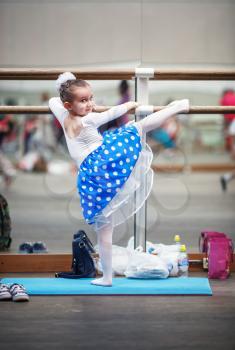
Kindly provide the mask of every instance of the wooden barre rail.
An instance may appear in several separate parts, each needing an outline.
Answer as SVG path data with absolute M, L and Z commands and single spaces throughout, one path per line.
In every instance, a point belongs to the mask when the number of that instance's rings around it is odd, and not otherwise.
M 50 114 L 52 113 L 49 108 L 50 107 L 44 106 L 0 106 L 0 113 L 25 114 L 32 114 L 36 113 L 41 114 Z M 191 106 L 189 112 L 186 114 L 218 114 L 235 113 L 235 106 Z M 98 107 L 94 110 L 97 112 L 102 112 L 107 110 L 111 108 L 113 106 L 96 106 Z M 154 112 L 158 111 L 164 108 L 166 106 L 154 106 L 154 109 L 153 107 Z M 135 112 L 134 108 L 127 113 L 134 114 Z
M 97 80 L 123 80 L 121 79 L 132 80 L 135 76 L 135 68 L 91 68 L 87 69 L 81 68 L 68 68 L 64 69 L 44 68 L 39 69 L 29 68 L 0 68 L 0 80 L 53 80 L 57 79 L 58 75 L 64 72 L 69 71 L 73 73 L 78 79 Z M 235 80 L 235 70 L 231 69 L 180 69 L 176 70 L 170 69 L 154 69 L 154 77 L 150 80 Z

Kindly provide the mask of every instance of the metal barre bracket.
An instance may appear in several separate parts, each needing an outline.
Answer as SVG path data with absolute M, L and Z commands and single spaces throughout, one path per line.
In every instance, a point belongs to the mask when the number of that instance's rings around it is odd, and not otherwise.
M 154 78 L 154 68 L 135 68 L 135 77 L 140 78 Z

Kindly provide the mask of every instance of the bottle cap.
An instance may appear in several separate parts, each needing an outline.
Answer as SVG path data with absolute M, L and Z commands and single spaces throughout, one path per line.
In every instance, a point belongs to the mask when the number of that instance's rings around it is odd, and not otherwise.
M 182 244 L 184 245 L 181 245 L 180 250 L 182 252 L 186 252 L 186 245 Z
M 180 242 L 180 236 L 179 235 L 175 235 L 174 240 L 176 242 Z

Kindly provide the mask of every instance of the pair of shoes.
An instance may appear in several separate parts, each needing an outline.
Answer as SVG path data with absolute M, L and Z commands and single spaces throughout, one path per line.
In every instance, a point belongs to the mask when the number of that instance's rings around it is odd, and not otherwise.
M 14 301 L 29 301 L 29 297 L 23 285 L 15 283 L 9 286 L 9 285 L 2 283 L 0 283 L 0 300 L 8 300 L 12 299 Z
M 48 252 L 45 243 L 39 241 L 37 242 L 32 243 L 30 242 L 23 242 L 19 247 L 19 253 L 43 253 Z
M 223 191 L 225 192 L 227 189 L 227 182 L 225 178 L 223 177 L 225 176 L 221 176 L 220 179 L 221 186 Z

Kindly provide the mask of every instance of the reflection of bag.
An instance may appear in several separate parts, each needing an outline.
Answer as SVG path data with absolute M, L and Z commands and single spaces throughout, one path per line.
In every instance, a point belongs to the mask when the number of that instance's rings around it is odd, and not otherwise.
M 229 276 L 230 272 L 230 264 L 233 260 L 233 244 L 232 239 L 225 234 L 218 232 L 202 232 L 199 242 L 199 248 L 201 252 L 207 254 L 208 264 L 208 277 L 216 279 L 225 279 Z
M 72 261 L 72 272 L 59 272 L 55 274 L 55 277 L 69 278 L 73 278 L 96 277 L 96 272 L 94 262 L 90 254 L 95 252 L 95 251 L 91 242 L 83 230 L 79 230 L 75 235 L 74 233 L 74 238 L 72 244 L 72 250 L 73 254 Z
M 7 248 L 9 248 L 12 240 L 10 236 L 11 230 L 11 221 L 9 213 L 9 209 L 7 201 L 0 193 L 0 250 L 4 250 Z

